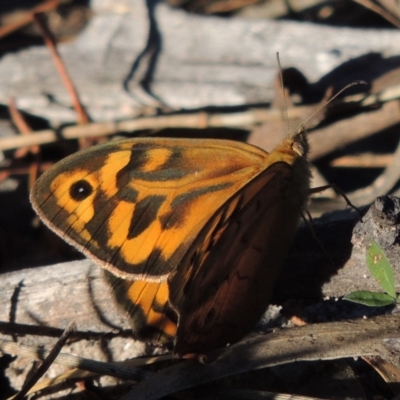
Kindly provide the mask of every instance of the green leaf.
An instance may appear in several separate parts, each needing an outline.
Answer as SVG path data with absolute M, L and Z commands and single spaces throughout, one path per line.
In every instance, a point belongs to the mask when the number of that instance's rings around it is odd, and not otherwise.
M 385 254 L 378 244 L 374 240 L 367 250 L 366 259 L 367 265 L 371 273 L 378 282 L 384 291 L 388 294 L 394 299 L 396 298 L 393 269 L 390 263 Z
M 346 300 L 372 307 L 380 307 L 390 305 L 395 303 L 395 299 L 391 296 L 385 293 L 380 293 L 365 291 L 357 291 L 350 293 L 343 298 Z

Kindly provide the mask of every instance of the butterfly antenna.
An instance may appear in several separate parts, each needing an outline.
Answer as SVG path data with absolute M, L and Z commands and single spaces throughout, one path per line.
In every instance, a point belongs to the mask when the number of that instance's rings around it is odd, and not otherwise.
M 346 90 L 356 85 L 362 84 L 367 86 L 367 82 L 366 82 L 362 80 L 357 80 L 347 85 L 340 90 L 332 97 L 308 117 L 300 124 L 297 130 L 298 131 L 302 130 L 308 121 L 313 118 L 313 117 L 319 113 L 333 101 L 342 93 Z
M 289 119 L 288 114 L 288 110 L 287 99 L 284 85 L 283 74 L 283 70 L 281 65 L 279 56 L 279 52 L 276 53 L 277 59 L 277 64 L 278 62 L 280 80 L 283 98 L 284 104 L 284 118 L 287 124 L 288 137 L 289 136 L 291 136 Z

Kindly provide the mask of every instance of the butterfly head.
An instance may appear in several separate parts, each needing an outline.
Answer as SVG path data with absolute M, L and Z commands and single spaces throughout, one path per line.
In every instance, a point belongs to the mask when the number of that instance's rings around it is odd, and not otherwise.
M 302 157 L 307 157 L 309 152 L 309 145 L 305 128 L 304 124 L 301 124 L 298 128 L 294 135 L 291 138 L 291 142 L 292 142 L 291 146 L 294 153 L 299 156 Z

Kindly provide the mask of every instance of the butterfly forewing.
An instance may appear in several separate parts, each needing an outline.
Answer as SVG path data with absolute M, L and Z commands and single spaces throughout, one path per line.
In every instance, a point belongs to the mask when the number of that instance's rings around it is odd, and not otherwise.
M 45 223 L 63 238 L 117 276 L 122 278 L 155 281 L 164 280 L 176 267 L 212 214 L 230 197 L 265 168 L 268 154 L 254 147 L 229 141 L 162 139 L 151 138 L 128 140 L 108 143 L 79 153 L 65 159 L 39 178 L 31 194 L 33 206 Z

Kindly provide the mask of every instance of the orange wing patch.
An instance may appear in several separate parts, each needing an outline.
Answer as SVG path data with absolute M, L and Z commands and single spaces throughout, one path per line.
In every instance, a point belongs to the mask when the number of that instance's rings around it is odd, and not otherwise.
M 168 314 L 167 310 L 169 307 L 169 292 L 168 285 L 166 281 L 159 283 L 140 281 L 134 281 L 130 286 L 127 295 L 129 299 L 136 307 L 140 307 L 142 312 L 146 317 L 146 325 L 159 331 L 169 340 L 175 336 L 176 332 L 176 321 L 171 320 L 167 315 Z
M 112 288 L 115 299 L 117 304 L 124 309 L 129 319 L 134 331 L 135 337 L 143 341 L 156 344 L 172 342 L 176 334 L 177 324 L 177 315 L 171 308 L 169 304 L 169 291 L 167 281 L 161 282 L 129 281 L 117 277 L 105 270 L 105 277 Z

